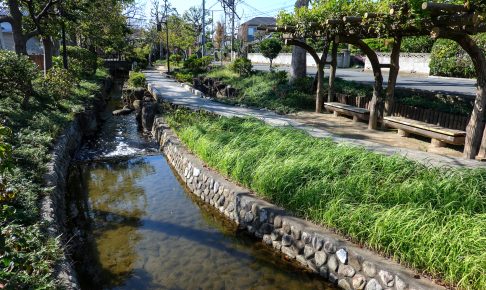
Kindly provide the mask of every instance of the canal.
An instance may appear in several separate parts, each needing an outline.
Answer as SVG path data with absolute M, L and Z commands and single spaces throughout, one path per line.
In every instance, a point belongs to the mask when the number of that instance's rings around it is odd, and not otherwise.
M 336 289 L 318 276 L 304 271 L 255 239 L 238 230 L 237 226 L 199 200 L 186 189 L 161 153 L 154 141 L 139 132 L 134 115 L 111 117 L 110 111 L 120 105 L 119 90 L 110 104 L 104 117 L 105 121 L 97 137 L 86 143 L 77 155 L 69 173 L 68 192 L 71 202 L 68 213 L 73 234 L 77 239 L 74 257 L 81 284 L 84 289 Z

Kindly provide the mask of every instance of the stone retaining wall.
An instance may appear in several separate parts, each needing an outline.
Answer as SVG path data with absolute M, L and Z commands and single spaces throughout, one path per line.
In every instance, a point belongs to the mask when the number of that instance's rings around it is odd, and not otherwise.
M 343 289 L 370 290 L 395 289 L 395 290 L 444 289 L 425 278 L 418 278 L 416 273 L 398 264 L 383 258 L 375 253 L 361 248 L 347 241 L 329 230 L 288 214 L 284 210 L 253 195 L 249 190 L 236 185 L 208 167 L 196 157 L 188 151 L 164 121 L 161 116 L 155 120 L 152 133 L 161 146 L 162 151 L 191 191 L 205 202 L 211 205 L 248 232 L 260 239 L 267 245 L 310 270 L 322 276 Z
M 85 111 L 76 115 L 73 121 L 69 123 L 57 139 L 51 152 L 51 160 L 47 165 L 48 170 L 44 176 L 44 183 L 46 188 L 50 190 L 41 201 L 41 219 L 46 224 L 48 235 L 52 238 L 60 237 L 63 244 L 67 242 L 67 237 L 62 235 L 66 232 L 66 202 L 65 197 L 67 176 L 70 163 L 74 154 L 80 146 L 84 137 L 95 133 L 98 125 L 98 112 L 104 109 L 106 99 L 113 84 L 112 80 L 109 78 L 104 81 L 103 89 L 93 109 Z M 59 262 L 55 265 L 54 276 L 65 289 L 80 289 L 76 273 L 65 248 L 64 253 Z

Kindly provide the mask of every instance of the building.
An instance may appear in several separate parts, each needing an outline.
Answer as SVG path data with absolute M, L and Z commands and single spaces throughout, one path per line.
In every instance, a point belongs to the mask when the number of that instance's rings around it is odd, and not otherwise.
M 257 27 L 261 25 L 276 25 L 276 19 L 272 17 L 256 17 L 254 18 L 241 24 L 238 33 L 238 38 L 242 40 L 244 42 L 251 42 L 255 40 L 256 39 L 255 37 L 257 33 Z

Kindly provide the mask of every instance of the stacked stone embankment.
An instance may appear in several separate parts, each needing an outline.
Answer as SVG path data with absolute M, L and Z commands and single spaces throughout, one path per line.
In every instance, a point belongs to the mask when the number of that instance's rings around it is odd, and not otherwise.
M 215 208 L 220 212 L 269 246 L 280 252 L 288 258 L 294 260 L 303 267 L 322 276 L 343 289 L 372 290 L 395 289 L 395 290 L 444 289 L 425 278 L 421 278 L 414 272 L 373 252 L 361 248 L 347 241 L 342 237 L 325 228 L 293 216 L 283 209 L 261 199 L 254 195 L 247 189 L 241 187 L 229 181 L 219 173 L 209 168 L 195 156 L 189 152 L 160 116 L 155 120 L 152 132 L 170 162 L 191 191 L 202 200 Z

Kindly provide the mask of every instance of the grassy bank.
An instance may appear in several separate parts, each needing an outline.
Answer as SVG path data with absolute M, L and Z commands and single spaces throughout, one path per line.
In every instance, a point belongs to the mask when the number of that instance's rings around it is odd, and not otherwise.
M 67 89 L 64 85 L 65 76 L 55 81 L 57 85 L 53 87 L 44 85 L 42 75 L 38 76 L 34 83 L 33 89 L 27 108 L 22 108 L 21 104 L 24 97 L 20 91 L 16 90 L 0 92 L 0 121 L 12 131 L 11 135 L 4 139 L 13 147 L 12 156 L 12 168 L 4 174 L 2 183 L 6 186 L 10 196 L 5 196 L 1 189 L 0 208 L 0 288 L 15 289 L 52 289 L 58 286 L 52 276 L 53 266 L 62 253 L 59 239 L 49 239 L 44 230 L 44 226 L 40 220 L 39 202 L 41 197 L 49 193 L 50 188 L 43 188 L 43 175 L 47 170 L 46 166 L 51 157 L 49 153 L 56 138 L 65 127 L 69 121 L 73 120 L 75 114 L 91 104 L 94 98 L 93 94 L 101 89 L 101 81 L 108 76 L 104 70 L 98 70 L 96 75 L 76 80 L 74 87 L 65 96 L 63 92 Z M 59 92 L 62 97 L 56 98 L 52 96 Z M 58 77 L 52 74 L 52 78 Z
M 225 83 L 240 90 L 240 94 L 235 98 L 220 99 L 222 102 L 234 104 L 243 104 L 256 107 L 267 108 L 280 113 L 289 113 L 301 110 L 308 110 L 313 111 L 315 108 L 315 93 L 312 89 L 313 85 L 313 78 L 308 77 L 300 80 L 293 84 L 288 83 L 287 73 L 281 72 L 274 73 L 264 72 L 255 72 L 249 76 L 241 76 L 227 68 L 217 68 L 203 75 L 214 78 L 219 78 Z M 433 92 L 426 95 L 404 89 L 397 89 L 395 94 L 398 102 L 406 105 L 432 109 L 443 112 L 464 115 L 469 115 L 472 109 L 471 105 L 464 102 L 455 101 L 447 98 L 435 98 Z M 335 92 L 355 97 L 360 96 L 371 98 L 373 90 L 371 85 L 348 81 L 338 78 L 335 80 Z M 327 90 L 328 84 L 327 78 L 324 79 L 324 90 Z
M 486 170 L 458 170 L 432 169 L 400 157 L 386 157 L 358 148 L 335 144 L 331 140 L 314 138 L 296 129 L 274 128 L 253 119 L 223 118 L 200 113 L 193 113 L 179 109 L 168 114 L 166 119 L 184 143 L 196 154 L 207 163 L 232 179 L 250 188 L 262 196 L 298 215 L 333 228 L 357 242 L 384 253 L 405 264 L 443 278 L 448 283 L 467 289 L 486 289 Z

